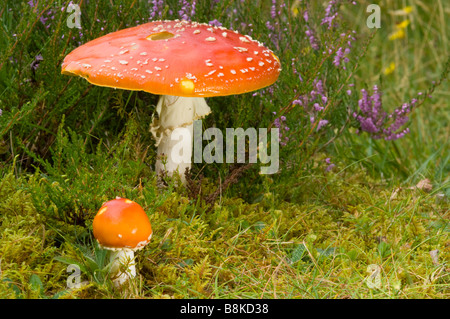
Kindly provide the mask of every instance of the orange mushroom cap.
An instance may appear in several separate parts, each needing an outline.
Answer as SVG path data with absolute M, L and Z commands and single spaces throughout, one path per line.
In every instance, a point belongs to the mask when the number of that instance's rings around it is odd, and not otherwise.
M 91 83 L 97 85 L 132 90 L 143 90 L 154 94 L 190 97 L 206 97 L 238 94 L 253 91 L 274 84 L 281 70 L 280 61 L 272 51 L 250 37 L 222 27 L 217 27 L 202 23 L 174 20 L 176 21 L 156 21 L 110 33 L 87 43 L 74 50 L 65 57 L 62 66 L 62 74 L 82 76 Z
M 135 250 L 143 248 L 150 241 L 152 234 L 152 230 L 150 222 L 147 215 L 140 205 L 128 199 L 122 198 L 117 198 L 103 204 L 94 218 L 93 223 L 93 230 L 94 236 L 98 242 L 103 248 L 112 250 L 121 249 L 126 249 Z

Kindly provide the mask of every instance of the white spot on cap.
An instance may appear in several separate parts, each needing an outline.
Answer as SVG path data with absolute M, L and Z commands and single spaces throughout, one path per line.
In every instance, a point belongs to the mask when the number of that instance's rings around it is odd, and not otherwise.
M 246 52 L 249 50 L 247 48 L 241 47 L 234 47 L 234 49 L 238 50 L 240 52 Z
M 217 71 L 215 70 L 211 71 L 206 75 L 211 75 L 215 73 Z
M 230 71 L 232 74 L 236 74 L 236 71 L 233 69 L 230 70 Z
M 248 62 L 249 60 L 249 62 L 253 60 L 253 58 L 252 57 L 248 57 L 247 60 Z
M 123 60 L 119 60 L 119 63 L 123 65 L 129 64 L 128 63 L 128 61 Z
M 216 38 L 214 37 L 209 37 L 204 40 L 210 42 L 216 41 Z
M 143 56 L 147 55 L 147 52 L 142 52 L 139 54 Z
M 197 79 L 194 75 L 190 73 L 186 73 L 186 76 L 184 76 L 188 79 L 192 80 L 197 81 Z
M 144 71 L 150 74 L 154 73 L 153 72 L 149 70 L 146 70 Z
M 159 71 L 163 70 L 159 67 L 155 66 L 155 68 L 154 66 L 155 70 Z
M 113 61 L 106 59 L 108 60 L 104 60 L 104 62 L 108 63 Z
M 197 29 L 197 30 L 194 31 L 193 34 L 199 34 L 201 31 Z
M 245 37 L 239 37 L 239 40 L 243 42 L 247 43 L 251 42 Z
M 223 37 L 227 37 L 227 32 L 223 32 L 222 35 Z
M 119 52 L 120 56 L 121 55 L 128 52 L 130 50 L 126 49 Z
M 218 73 L 217 77 L 218 76 L 219 77 L 223 77 L 225 75 L 222 73 Z
M 259 66 L 264 66 L 264 62 L 260 61 L 259 64 Z

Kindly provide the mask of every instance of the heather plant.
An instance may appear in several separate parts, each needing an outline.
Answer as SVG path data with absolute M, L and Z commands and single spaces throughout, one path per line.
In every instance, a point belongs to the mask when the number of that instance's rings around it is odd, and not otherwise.
M 243 0 L 53 1 L 49 0 L 7 1 L 0 3 L 0 280 L 0 296 L 7 298 L 423 298 L 448 298 L 448 171 L 448 41 L 443 2 L 404 5 L 403 1 L 381 1 L 382 14 L 381 29 L 367 27 L 367 1 Z M 93 86 L 83 79 L 61 75 L 61 62 L 69 52 L 84 43 L 113 31 L 160 19 L 184 19 L 229 28 L 251 36 L 273 50 L 283 64 L 276 84 L 252 93 L 207 99 L 213 113 L 203 120 L 203 128 L 279 128 L 279 172 L 262 176 L 258 163 L 196 163 L 188 176 L 185 189 L 169 179 L 167 186 L 159 189 L 153 169 L 156 155 L 150 128 L 158 97 L 148 93 Z M 140 203 L 149 215 L 154 231 L 151 243 L 136 256 L 140 276 L 121 290 L 114 290 L 107 278 L 106 252 L 100 250 L 92 235 L 92 220 L 101 203 L 117 196 L 127 197 Z M 82 270 L 82 280 L 89 282 L 78 289 L 67 288 L 67 265 L 75 265 Z M 76 4 L 80 7 L 79 26 L 74 18 Z

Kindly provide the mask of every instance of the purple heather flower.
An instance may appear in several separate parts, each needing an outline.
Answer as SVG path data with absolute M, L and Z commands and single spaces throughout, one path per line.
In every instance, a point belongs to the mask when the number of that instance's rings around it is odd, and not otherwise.
M 362 97 L 358 102 L 358 104 L 361 114 L 354 112 L 353 117 L 359 122 L 361 130 L 369 133 L 372 138 L 377 139 L 383 138 L 386 140 L 393 140 L 398 139 L 409 133 L 409 128 L 402 129 L 409 119 L 408 115 L 417 102 L 417 99 L 412 99 L 410 103 L 405 103 L 390 114 L 388 114 L 383 110 L 382 105 L 381 93 L 376 85 L 373 88 L 373 93 L 370 97 L 366 90 L 361 90 Z
M 329 122 L 330 121 L 326 120 L 322 119 L 324 120 L 320 120 L 317 127 L 317 131 L 318 131 L 324 126 L 328 124 Z
M 338 16 L 337 10 L 338 5 L 338 1 L 336 0 L 330 0 L 327 7 L 325 10 L 325 17 L 322 19 L 321 24 L 326 24 L 328 25 L 328 29 L 330 29 L 336 25 L 333 24 L 333 20 Z
M 310 44 L 311 46 L 314 50 L 318 50 L 319 48 L 318 42 L 316 38 L 313 30 L 307 25 L 306 24 L 307 31 L 306 29 L 305 33 L 309 39 Z
M 182 6 L 180 10 L 178 12 L 179 15 L 182 20 L 190 20 L 190 18 L 194 16 L 196 11 L 196 0 L 193 0 L 192 3 L 190 3 L 186 0 L 182 0 Z
M 277 17 L 276 6 L 276 0 L 272 0 L 272 4 L 270 14 L 271 12 L 271 18 L 274 19 Z
M 286 117 L 284 116 L 280 116 L 274 120 L 274 126 L 278 128 L 279 128 L 279 137 L 280 145 L 285 146 L 286 146 L 288 141 L 289 141 L 289 137 L 283 135 L 283 132 L 287 132 L 291 129 L 286 125 L 285 120 L 286 122 Z M 271 112 L 275 115 L 276 115 L 276 112 Z
M 151 3 L 152 3 L 152 7 L 150 15 L 149 20 L 153 20 L 153 19 L 162 17 L 164 6 L 164 1 L 162 0 L 152 0 Z
M 222 23 L 220 22 L 216 19 L 215 19 L 211 21 L 209 21 L 209 24 L 214 26 L 218 27 L 222 26 Z
M 308 12 L 306 9 L 303 15 L 303 19 L 304 17 L 305 22 L 308 22 L 309 18 Z
M 39 20 L 40 20 L 41 23 L 45 25 L 45 24 L 48 19 L 49 18 L 44 18 L 42 15 Z
M 331 158 L 326 158 L 325 161 L 326 164 L 328 164 L 325 170 L 327 172 L 331 171 L 336 165 L 335 164 L 331 162 Z
M 40 54 L 38 54 L 35 58 L 33 62 L 31 63 L 31 67 L 33 71 L 37 71 L 36 70 L 39 66 L 40 61 L 44 60 L 43 59 L 42 55 Z
M 323 110 L 325 108 L 321 106 L 317 103 L 314 103 L 314 110 L 318 112 Z

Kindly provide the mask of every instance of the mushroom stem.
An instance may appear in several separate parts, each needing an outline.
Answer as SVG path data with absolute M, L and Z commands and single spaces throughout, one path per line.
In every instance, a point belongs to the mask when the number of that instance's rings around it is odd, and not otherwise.
M 196 97 L 185 97 L 161 95 L 156 108 L 158 115 L 158 119 L 154 117 L 151 126 L 151 131 L 156 141 L 157 151 L 157 158 L 155 167 L 155 171 L 160 175 L 163 171 L 171 177 L 175 171 L 180 177 L 183 184 L 185 183 L 185 170 L 191 167 L 193 143 L 193 122 L 208 115 L 211 111 L 204 98 Z
M 119 249 L 111 252 L 110 257 L 110 262 L 112 263 L 111 268 L 111 273 L 114 283 L 116 287 L 120 286 L 129 279 L 136 277 L 136 270 L 133 250 L 127 249 Z

